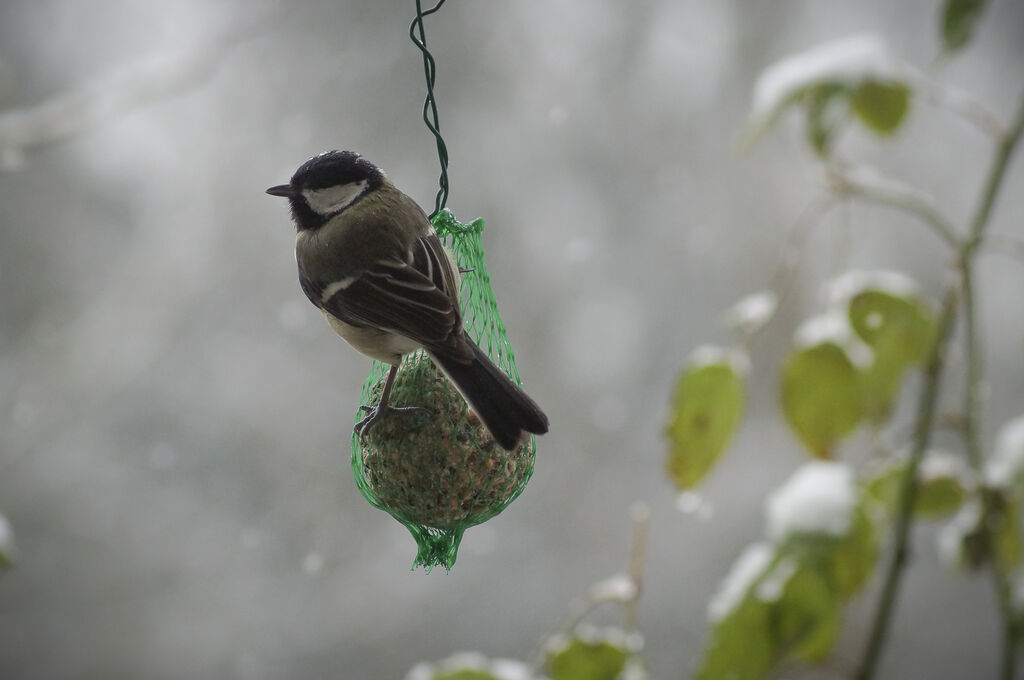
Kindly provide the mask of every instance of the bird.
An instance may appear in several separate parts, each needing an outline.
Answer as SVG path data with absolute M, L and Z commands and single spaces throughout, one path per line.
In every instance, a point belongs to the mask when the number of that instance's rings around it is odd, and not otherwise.
M 420 205 L 396 187 L 382 170 L 355 151 L 331 150 L 312 157 L 296 170 L 288 183 L 267 188 L 266 194 L 287 198 L 297 232 L 295 253 L 301 288 L 311 303 L 321 310 L 331 328 L 358 352 L 391 365 L 378 401 L 355 426 L 356 433 L 363 437 L 376 423 L 396 411 L 417 410 L 423 407 L 395 407 L 388 402 L 402 357 L 421 348 L 454 385 L 500 446 L 509 451 L 521 445 L 529 434 L 546 434 L 550 421 L 535 401 L 493 362 L 465 331 L 459 303 L 460 272 Z

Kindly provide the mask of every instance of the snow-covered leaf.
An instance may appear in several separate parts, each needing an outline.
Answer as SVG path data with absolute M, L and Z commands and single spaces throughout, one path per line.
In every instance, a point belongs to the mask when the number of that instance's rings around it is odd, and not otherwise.
M 802 538 L 812 538 L 843 539 L 850 530 L 857 501 L 857 496 L 853 473 L 849 466 L 843 463 L 828 461 L 809 461 L 798 468 L 783 485 L 770 494 L 766 502 L 766 535 L 777 545 L 783 545 Z
M 734 563 L 709 603 L 708 616 L 713 623 L 727 618 L 742 604 L 752 586 L 769 568 L 775 556 L 775 549 L 770 543 L 761 541 L 749 545 Z
M 745 403 L 743 380 L 734 362 L 724 356 L 710 361 L 693 360 L 684 370 L 677 380 L 672 407 L 665 433 L 670 443 L 666 469 L 679 489 L 690 489 L 700 483 L 724 452 L 740 422 Z
M 857 335 L 872 350 L 872 362 L 863 372 L 862 391 L 865 415 L 877 424 L 884 423 L 891 414 L 902 385 L 907 368 L 923 361 L 930 351 L 936 330 L 935 316 L 928 303 L 914 292 L 906 290 L 913 283 L 900 277 L 893 277 L 887 272 L 855 272 L 844 278 L 847 312 L 850 324 Z M 864 287 L 854 292 L 853 286 L 858 282 Z
M 851 324 L 858 336 L 871 347 L 877 357 L 881 353 L 885 362 L 900 365 L 921 363 L 927 356 L 934 336 L 936 324 L 934 313 L 926 301 L 915 295 L 903 295 L 876 289 L 865 289 L 850 299 L 848 311 Z
M 487 671 L 472 669 L 462 669 L 449 672 L 445 672 L 432 676 L 431 680 L 500 680 L 494 675 Z
M 533 676 L 529 665 L 521 661 L 509 659 L 490 659 L 479 652 L 460 652 L 438 662 L 432 663 L 418 663 L 406 676 L 406 680 L 530 680 Z
M 933 452 L 928 453 L 922 462 L 918 472 L 918 488 L 914 511 L 917 516 L 927 519 L 936 519 L 952 516 L 967 499 L 973 486 L 972 475 L 961 456 L 946 452 Z
M 639 642 L 632 639 L 637 636 L 628 636 L 619 630 L 614 629 L 607 631 L 595 631 L 589 635 L 577 635 L 550 645 L 547 657 L 547 668 L 551 680 L 617 680 L 629 661 L 638 651 Z
M 775 662 L 777 650 L 772 629 L 770 602 L 752 595 L 752 588 L 771 566 L 775 551 L 770 544 L 762 542 L 749 546 L 734 563 L 709 605 L 709 618 L 712 624 L 710 636 L 700 665 L 695 675 L 695 680 L 756 680 L 763 677 Z
M 700 667 L 695 677 L 699 680 L 753 680 L 764 677 L 779 662 L 791 656 L 815 662 L 826 657 L 833 647 L 839 627 L 839 609 L 836 597 L 820 570 L 806 567 L 792 557 L 774 557 L 775 552 L 768 544 L 758 543 L 749 547 L 736 562 L 723 583 L 715 600 L 720 603 L 728 599 L 729 606 L 713 607 L 711 635 Z
M 874 35 L 864 34 L 834 41 L 782 59 L 764 70 L 755 85 L 750 119 L 744 141 L 749 144 L 771 127 L 781 114 L 791 106 L 803 105 L 807 116 L 808 136 L 813 148 L 821 155 L 827 154 L 836 131 L 852 112 L 861 117 L 873 129 L 889 133 L 902 119 L 900 100 L 904 93 L 910 94 L 904 84 L 910 69 L 890 54 L 881 39 Z

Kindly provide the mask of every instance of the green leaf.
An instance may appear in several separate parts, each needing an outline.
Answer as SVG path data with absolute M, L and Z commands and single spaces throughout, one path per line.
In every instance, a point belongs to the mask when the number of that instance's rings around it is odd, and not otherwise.
M 822 575 L 814 569 L 799 568 L 786 582 L 780 599 L 772 605 L 773 627 L 777 635 L 776 646 L 779 653 L 791 652 L 805 661 L 821 661 L 829 655 L 835 643 L 839 631 L 840 609 L 835 595 Z
M 838 106 L 842 95 L 847 95 L 847 88 L 841 85 L 828 83 L 810 89 L 803 95 L 806 107 L 808 141 L 819 157 L 826 157 L 830 153 L 834 136 L 845 120 L 845 116 L 840 113 L 843 109 Z
M 964 472 L 949 466 L 945 469 L 930 470 L 927 457 L 919 470 L 917 495 L 915 501 L 914 512 L 917 517 L 930 520 L 940 519 L 951 516 L 960 510 L 970 493 L 969 485 Z M 905 461 L 888 466 L 878 472 L 866 482 L 865 491 L 871 498 L 881 503 L 890 515 L 895 515 L 898 510 L 906 466 Z
M 851 325 L 860 338 L 877 354 L 882 354 L 898 365 L 919 364 L 927 358 L 935 337 L 936 325 L 935 315 L 925 301 L 915 296 L 895 294 L 878 290 L 865 290 L 850 298 L 848 313 Z
M 782 404 L 787 421 L 802 443 L 818 458 L 830 459 L 833 447 L 839 440 L 853 431 L 862 418 L 861 378 L 858 371 L 846 353 L 834 342 L 826 342 L 795 350 L 787 359 L 783 368 L 781 382 Z
M 547 661 L 551 680 L 616 680 L 632 654 L 630 650 L 606 641 L 588 641 L 575 636 L 566 647 L 557 652 L 549 654 Z
M 15 555 L 16 551 L 15 547 L 13 531 L 6 517 L 0 513 L 0 569 L 7 569 L 13 567 L 15 560 Z
M 872 364 L 864 371 L 862 384 L 865 414 L 875 424 L 884 424 L 891 414 L 900 390 L 906 370 L 909 366 L 921 363 L 927 356 L 935 337 L 936 323 L 932 309 L 922 300 L 913 296 L 903 296 L 878 290 L 865 290 L 850 298 L 848 313 L 851 325 L 859 337 L 873 350 Z
M 947 0 L 942 13 L 942 36 L 946 52 L 953 52 L 967 45 L 973 36 L 976 25 L 986 5 L 986 0 Z
M 757 680 L 764 677 L 774 664 L 776 657 L 776 646 L 774 637 L 771 633 L 770 611 L 768 603 L 749 596 L 727 616 L 714 624 L 711 630 L 711 635 L 700 666 L 695 675 L 695 680 Z
M 750 587 L 740 603 L 714 624 L 696 680 L 755 680 L 764 677 L 778 663 L 788 657 L 795 656 L 806 661 L 819 661 L 827 657 L 834 646 L 839 630 L 840 609 L 836 596 L 819 570 L 803 566 L 795 556 L 775 561 Z
M 968 491 L 965 487 L 962 480 L 954 476 L 941 476 L 922 480 L 920 483 L 914 509 L 915 515 L 925 519 L 941 519 L 955 514 L 963 504 L 968 495 Z
M 894 515 L 897 509 L 902 481 L 907 465 L 903 462 L 888 464 L 874 472 L 864 483 L 864 491 L 865 497 L 882 506 L 887 515 Z
M 747 148 L 775 123 L 783 113 L 795 106 L 803 107 L 806 117 L 808 138 L 813 148 L 821 155 L 827 155 L 834 136 L 840 126 L 848 121 L 850 112 L 849 96 L 851 89 L 867 79 L 886 81 L 898 80 L 905 68 L 892 57 L 881 40 L 872 35 L 856 35 L 845 39 L 830 41 L 799 53 L 790 55 L 772 64 L 761 73 L 754 88 L 750 121 L 741 139 L 741 146 Z
M 879 551 L 877 532 L 870 516 L 861 505 L 854 512 L 853 520 L 849 534 L 839 543 L 829 560 L 828 570 L 837 595 L 841 600 L 851 599 L 869 579 L 878 561 Z
M 688 366 L 677 379 L 673 403 L 665 433 L 669 441 L 667 471 L 679 489 L 683 490 L 692 488 L 701 482 L 724 452 L 740 422 L 745 402 L 743 380 L 728 361 Z
M 1020 513 L 1020 503 L 1000 494 L 996 504 L 997 510 L 994 514 L 995 538 L 995 555 L 1006 572 L 1010 572 L 1021 565 L 1024 552 L 1024 546 L 1022 546 Z
M 850 97 L 851 107 L 856 116 L 869 128 L 882 135 L 892 134 L 904 120 L 909 107 L 910 92 L 906 86 L 898 82 L 885 82 L 873 80 L 865 80 L 852 90 Z

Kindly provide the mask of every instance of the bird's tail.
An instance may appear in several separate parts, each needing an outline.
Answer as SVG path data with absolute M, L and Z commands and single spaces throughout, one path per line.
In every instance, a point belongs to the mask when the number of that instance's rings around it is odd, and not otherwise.
M 522 441 L 523 432 L 542 434 L 548 432 L 548 418 L 533 400 L 512 380 L 473 342 L 466 337 L 473 350 L 472 362 L 465 363 L 451 357 L 429 352 L 430 356 L 451 380 L 500 445 L 507 450 L 515 449 Z

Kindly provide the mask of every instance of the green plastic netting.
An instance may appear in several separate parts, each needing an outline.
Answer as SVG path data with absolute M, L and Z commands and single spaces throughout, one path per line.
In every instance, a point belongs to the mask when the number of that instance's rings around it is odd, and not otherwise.
M 523 491 L 534 469 L 535 437 L 510 452 L 498 445 L 450 382 L 421 350 L 405 356 L 396 378 L 390 400 L 393 406 L 423 406 L 427 409 L 393 414 L 374 425 L 363 440 L 353 434 L 351 463 L 357 487 L 372 505 L 387 512 L 409 529 L 419 548 L 412 568 L 442 566 L 449 570 L 454 564 L 464 531 L 497 515 Z M 461 224 L 447 208 L 431 219 L 435 229 L 463 272 L 460 299 L 466 331 L 502 370 L 519 383 L 513 352 L 498 311 L 485 262 L 482 242 L 483 218 Z M 361 405 L 376 406 L 390 365 L 375 361 L 362 390 Z M 356 421 L 365 415 L 358 410 Z

